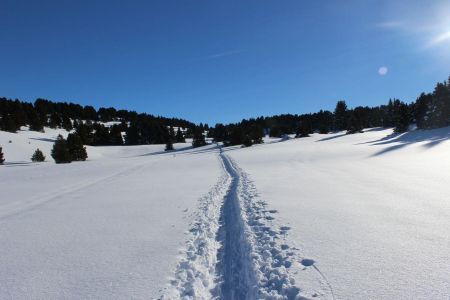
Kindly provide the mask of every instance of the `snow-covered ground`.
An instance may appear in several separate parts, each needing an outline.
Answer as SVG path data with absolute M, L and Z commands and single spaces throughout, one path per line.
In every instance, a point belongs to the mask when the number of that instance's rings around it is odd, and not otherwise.
M 108 147 L 88 147 L 89 161 L 60 165 L 54 164 L 50 156 L 52 141 L 62 131 L 47 129 L 45 133 L 23 131 L 13 134 L 0 131 L 0 143 L 8 163 L 0 168 L 0 299 L 147 299 L 151 298 L 178 299 L 256 299 L 448 299 L 450 294 L 450 190 L 449 179 L 450 127 L 431 131 L 415 131 L 400 135 L 392 135 L 392 130 L 371 129 L 362 134 L 346 135 L 339 133 L 299 139 L 266 139 L 265 144 L 247 148 L 232 147 L 221 149 L 214 144 L 193 150 L 189 144 L 175 144 L 175 152 L 165 153 L 162 145 Z M 33 164 L 28 160 L 37 147 L 44 151 L 48 162 Z
M 348 135 L 338 134 L 320 135 L 229 152 L 242 169 L 246 170 L 260 193 L 261 198 L 279 212 L 275 216 L 289 227 L 289 239 L 299 248 L 302 256 L 315 262 L 314 266 L 321 272 L 333 291 L 336 299 L 449 299 L 450 291 L 450 127 L 428 131 L 416 131 L 394 136 L 391 130 L 372 129 L 362 134 Z M 308 282 L 300 271 L 297 281 L 301 289 L 303 282 Z
M 172 276 L 178 260 L 179 251 L 186 241 L 186 232 L 198 207 L 198 201 L 216 182 L 221 173 L 220 161 L 214 153 L 187 150 L 189 154 L 163 153 L 164 145 L 121 147 L 88 147 L 89 161 L 60 165 L 54 164 L 50 156 L 51 139 L 55 132 L 47 129 L 45 134 L 26 132 L 15 134 L 0 132 L 1 140 L 7 164 L 0 167 L 0 299 L 145 299 L 159 297 Z M 25 162 L 37 146 L 43 150 L 49 162 L 34 164 Z M 28 140 L 30 135 L 47 135 L 48 140 Z M 176 148 L 190 148 L 188 144 L 175 144 Z M 12 143 L 3 144 L 5 140 L 12 140 Z

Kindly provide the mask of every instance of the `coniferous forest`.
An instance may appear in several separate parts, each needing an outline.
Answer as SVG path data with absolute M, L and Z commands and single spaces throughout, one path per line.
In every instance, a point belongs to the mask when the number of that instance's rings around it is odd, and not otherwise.
M 197 125 L 184 119 L 168 118 L 112 108 L 98 108 L 63 102 L 54 102 L 39 98 L 33 104 L 15 99 L 0 98 L 0 130 L 17 133 L 21 126 L 27 126 L 34 131 L 43 131 L 44 127 L 61 128 L 74 132 L 70 139 L 80 145 L 125 145 L 166 144 L 169 151 L 173 142 L 184 142 L 186 138 L 193 138 L 193 147 L 205 145 L 204 132 L 210 138 L 225 145 L 241 145 L 248 146 L 263 142 L 263 136 L 267 134 L 273 137 L 281 137 L 288 134 L 294 134 L 298 137 L 306 137 L 311 133 L 317 132 L 322 134 L 344 130 L 349 134 L 361 132 L 364 128 L 377 127 L 393 127 L 398 134 L 407 131 L 412 123 L 420 129 L 432 129 L 450 125 L 450 79 L 437 84 L 432 93 L 421 93 L 413 103 L 406 103 L 398 99 L 390 99 L 387 104 L 373 107 L 361 106 L 349 108 L 343 100 L 338 101 L 334 111 L 321 110 L 315 113 L 303 114 L 287 114 L 247 119 L 235 124 L 216 124 L 213 128 L 205 124 Z M 114 120 L 116 123 L 110 126 L 103 124 Z M 73 157 L 68 160 L 76 160 L 80 157 Z

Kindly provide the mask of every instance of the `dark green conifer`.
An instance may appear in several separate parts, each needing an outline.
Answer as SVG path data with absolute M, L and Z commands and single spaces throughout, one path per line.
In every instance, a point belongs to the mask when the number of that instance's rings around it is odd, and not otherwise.
M 0 147 L 0 165 L 4 163 L 5 159 L 4 160 L 4 155 L 2 151 L 2 147 Z
M 44 131 L 43 124 L 38 114 L 33 110 L 31 113 L 29 121 L 30 122 L 29 127 L 30 130 L 33 131 L 43 132 Z
M 341 100 L 342 101 L 338 101 L 334 112 L 335 124 L 335 130 L 339 130 L 338 131 L 346 129 L 347 121 L 348 117 L 347 116 L 348 112 L 347 111 L 347 106 L 345 101 Z
M 296 137 L 301 138 L 305 137 L 309 137 L 309 134 L 311 130 L 310 127 L 309 123 L 307 119 L 302 119 L 299 124 L 299 126 L 296 133 Z
M 244 147 L 249 147 L 253 145 L 252 139 L 251 139 L 249 135 L 245 135 L 243 139 L 243 142 L 242 143 Z
M 408 107 L 405 103 L 401 103 L 397 112 L 396 113 L 394 121 L 395 122 L 395 126 L 394 131 L 398 133 L 402 133 L 407 131 L 410 123 L 411 117 Z
M 31 158 L 31 161 L 34 162 L 41 162 L 45 161 L 45 157 L 46 158 L 41 150 L 38 147 L 34 153 Z
M 194 132 L 193 141 L 192 140 L 192 145 L 194 148 L 199 147 L 206 145 L 205 137 L 201 128 L 197 128 Z
M 85 161 L 88 157 L 86 149 L 83 145 L 82 141 L 79 135 L 75 133 L 72 133 L 68 135 L 67 142 L 71 160 L 74 161 Z
M 175 139 L 177 143 L 185 143 L 185 139 L 183 134 L 180 128 L 178 128 L 175 136 Z
M 56 163 L 69 163 L 72 161 L 70 152 L 69 151 L 69 147 L 67 142 L 63 137 L 62 135 L 58 135 L 57 139 L 54 144 L 51 152 L 51 156 L 52 156 Z

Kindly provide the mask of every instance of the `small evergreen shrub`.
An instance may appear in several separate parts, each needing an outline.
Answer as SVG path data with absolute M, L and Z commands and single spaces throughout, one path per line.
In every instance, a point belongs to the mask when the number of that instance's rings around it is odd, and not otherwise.
M 166 144 L 165 151 L 169 151 L 174 150 L 172 141 L 170 140 L 166 142 Z
M 41 162 L 45 161 L 45 157 L 46 158 L 41 150 L 38 147 L 34 153 L 31 158 L 31 161 L 34 162 Z
M 2 147 L 0 147 L 0 164 L 3 164 L 5 160 L 4 157 L 4 155 L 2 151 Z

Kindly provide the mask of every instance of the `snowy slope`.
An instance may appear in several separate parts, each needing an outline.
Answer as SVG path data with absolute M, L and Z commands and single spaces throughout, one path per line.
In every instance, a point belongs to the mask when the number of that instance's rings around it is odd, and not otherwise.
M 0 145 L 3 149 L 4 156 L 6 160 L 5 164 L 21 164 L 31 162 L 31 156 L 37 148 L 43 151 L 47 162 L 54 162 L 50 155 L 53 144 L 59 134 L 67 138 L 68 132 L 63 129 L 54 129 L 46 127 L 44 132 L 29 131 L 27 127 L 22 127 L 22 129 L 16 133 L 11 133 L 0 130 Z M 88 160 L 95 160 L 107 158 L 132 157 L 141 155 L 143 156 L 156 153 L 163 153 L 166 145 L 142 145 L 138 146 L 128 146 L 124 147 L 112 146 L 100 146 L 94 147 L 90 146 L 86 146 L 88 153 Z M 191 147 L 190 143 L 174 144 L 174 149 L 178 150 L 183 149 L 187 149 Z
M 18 131 L 18 133 L 11 133 L 3 131 L 0 131 L 0 146 L 3 147 L 3 153 L 7 163 L 19 163 L 30 162 L 32 155 L 37 148 L 41 149 L 48 160 L 52 161 L 50 154 L 53 144 L 59 134 L 60 134 L 67 138 L 68 133 L 65 129 L 59 129 L 45 128 L 45 132 L 29 131 L 26 127 L 22 127 L 22 130 Z
M 1 198 L 0 203 L 0 299 L 112 299 L 146 299 L 159 297 L 174 271 L 180 250 L 186 241 L 186 231 L 198 206 L 198 199 L 207 193 L 221 175 L 220 162 L 214 152 L 209 152 L 206 146 L 202 152 L 179 155 L 175 153 L 160 154 L 165 145 L 152 145 L 131 147 L 88 147 L 90 161 L 59 165 L 50 162 L 38 164 L 8 164 L 0 167 Z M 20 133 L 16 135 L 0 132 L 2 140 L 13 139 L 13 143 L 4 148 L 5 156 L 24 162 L 28 157 L 28 138 L 21 136 L 34 133 Z M 40 141 L 39 147 L 49 154 L 49 146 Z M 190 145 L 175 145 L 180 148 Z
M 0 139 L 8 164 L 0 167 L 0 298 L 5 299 L 153 299 L 341 299 L 447 299 L 450 294 L 450 236 L 449 169 L 450 127 L 437 130 L 409 132 L 403 135 L 393 135 L 391 130 L 372 129 L 357 135 L 331 134 L 299 139 L 265 139 L 266 143 L 249 148 L 208 146 L 192 149 L 189 144 L 175 144 L 175 152 L 163 152 L 164 145 L 105 147 L 88 147 L 89 161 L 61 165 L 54 164 L 49 154 L 53 140 L 60 131 L 6 133 L 0 131 Z M 29 164 L 29 158 L 37 146 L 47 155 L 47 163 Z
M 280 143 L 230 151 L 229 155 L 250 175 L 264 200 L 274 209 L 278 211 L 277 218 L 284 221 L 290 227 L 289 237 L 301 250 L 301 255 L 311 263 L 329 284 L 336 299 L 448 299 L 450 294 L 450 183 L 450 140 L 450 127 L 436 130 L 411 132 L 401 135 L 393 135 L 391 130 L 372 129 L 362 134 L 350 135 L 337 134 L 327 135 L 314 135 L 308 138 L 292 140 Z M 310 279 L 300 272 L 297 277 L 300 287 Z

